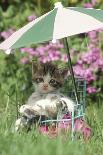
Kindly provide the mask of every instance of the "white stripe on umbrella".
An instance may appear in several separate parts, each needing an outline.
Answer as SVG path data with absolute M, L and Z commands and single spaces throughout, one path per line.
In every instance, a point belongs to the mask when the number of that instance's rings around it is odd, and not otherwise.
M 65 37 L 70 36 L 81 33 L 90 31 L 96 29 L 101 28 L 103 27 L 103 23 L 98 20 L 97 20 L 91 16 L 83 13 L 81 13 L 77 11 L 72 10 L 64 8 L 58 8 L 56 16 L 54 25 L 53 40 L 60 39 Z
M 13 34 L 7 39 L 2 43 L 0 45 L 0 49 L 5 50 L 10 50 L 10 47 L 18 40 L 19 40 L 20 37 L 28 30 L 35 24 L 41 20 L 43 18 L 52 12 L 54 10 L 51 10 L 51 11 L 43 15 L 31 22 L 26 25 L 17 31 L 13 33 L 15 34 Z

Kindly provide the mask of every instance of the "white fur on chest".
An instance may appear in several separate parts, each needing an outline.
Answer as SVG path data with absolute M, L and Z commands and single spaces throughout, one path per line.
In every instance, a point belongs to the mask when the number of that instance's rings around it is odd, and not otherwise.
M 43 109 L 47 106 L 54 107 L 56 106 L 54 101 L 51 100 L 52 97 L 57 96 L 58 100 L 59 98 L 60 97 L 55 94 L 45 94 L 41 95 L 36 93 L 33 93 L 29 99 L 27 103 L 28 105 L 33 106 L 37 105 L 42 107 Z
M 62 100 L 67 104 L 68 108 L 69 111 L 73 111 L 74 109 L 74 105 L 75 105 L 73 101 L 69 98 L 64 96 L 63 94 L 61 98 L 61 94 L 57 94 L 53 93 L 49 94 L 45 94 L 41 95 L 37 93 L 33 93 L 30 97 L 27 103 L 28 105 L 38 107 L 39 106 L 40 108 L 41 106 L 44 111 L 45 109 L 45 107 L 49 106 L 50 108 L 55 107 L 56 107 L 56 104 L 57 100 Z
M 44 107 L 50 106 L 51 107 L 55 107 L 56 106 L 54 101 L 52 101 L 48 98 L 44 99 L 41 99 L 37 101 L 36 101 L 35 105 L 41 106 L 44 110 L 46 108 Z

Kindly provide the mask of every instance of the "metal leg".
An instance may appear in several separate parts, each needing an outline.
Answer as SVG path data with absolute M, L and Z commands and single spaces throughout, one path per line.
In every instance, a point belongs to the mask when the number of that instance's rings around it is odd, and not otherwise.
M 74 138 L 74 109 L 72 112 L 72 136 L 71 134 L 72 138 L 71 136 L 73 142 Z
M 74 88 L 77 105 L 79 102 L 77 90 L 76 84 L 74 76 L 74 72 L 73 71 L 71 59 L 69 49 L 67 38 L 64 38 L 64 43 L 66 50 L 68 58 L 68 64 L 70 71 L 72 79 L 72 81 Z
M 18 91 L 17 82 L 16 85 L 16 116 L 17 120 L 19 116 L 18 107 Z

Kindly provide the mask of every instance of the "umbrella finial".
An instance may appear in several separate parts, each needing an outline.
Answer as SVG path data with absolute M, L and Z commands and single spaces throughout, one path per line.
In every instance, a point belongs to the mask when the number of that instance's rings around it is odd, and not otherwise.
M 11 53 L 11 49 L 8 49 L 4 52 L 8 55 Z
M 56 43 L 56 39 L 53 39 L 52 42 L 54 45 Z
M 61 2 L 57 2 L 53 5 L 55 5 L 55 8 L 63 8 L 63 6 Z

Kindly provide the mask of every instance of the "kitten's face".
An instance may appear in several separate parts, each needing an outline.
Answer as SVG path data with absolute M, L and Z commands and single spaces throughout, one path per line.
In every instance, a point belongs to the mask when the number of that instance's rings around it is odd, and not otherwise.
M 35 86 L 35 90 L 41 93 L 49 93 L 55 91 L 56 91 L 62 86 L 64 82 L 64 77 L 66 73 L 67 75 L 67 70 L 62 70 L 62 71 L 58 69 L 55 65 L 48 63 L 44 64 L 36 64 L 38 65 L 33 64 L 32 69 L 32 75 L 33 83 Z

